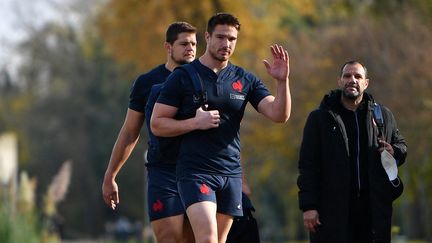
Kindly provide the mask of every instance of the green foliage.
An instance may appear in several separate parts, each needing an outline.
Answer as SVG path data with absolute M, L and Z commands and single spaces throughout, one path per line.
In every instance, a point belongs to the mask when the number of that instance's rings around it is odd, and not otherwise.
M 32 34 L 29 40 L 21 44 L 21 53 L 29 58 L 20 68 L 17 83 L 24 87 L 19 96 L 13 97 L 5 105 L 5 110 L 0 110 L 0 114 L 5 117 L 7 125 L 20 133 L 20 152 L 27 151 L 31 156 L 21 157 L 20 163 L 39 179 L 38 201 L 42 201 L 41 195 L 60 166 L 61 161 L 72 159 L 74 172 L 68 197 L 79 199 L 86 195 L 84 200 L 67 200 L 59 207 L 68 209 L 58 213 L 69 219 L 67 223 L 70 228 L 90 234 L 95 234 L 103 229 L 104 213 L 101 203 L 100 184 L 108 156 L 127 106 L 127 95 L 132 77 L 122 76 L 120 69 L 110 57 L 105 54 L 103 44 L 94 36 L 78 36 L 74 29 L 51 24 Z M 143 171 L 142 164 L 135 164 L 132 170 Z M 138 192 L 144 191 L 142 187 L 134 187 Z M 142 212 L 138 209 L 133 214 L 138 215 Z M 13 116 L 6 114 L 7 111 L 12 111 Z M 127 214 L 134 208 L 123 211 Z M 131 202 L 140 206 L 140 202 Z M 129 84 L 123 81 L 129 79 Z
M 33 196 L 36 184 L 35 180 L 29 180 L 26 173 L 22 173 L 20 177 L 18 189 L 16 195 L 14 190 L 12 190 L 13 186 L 6 184 L 0 185 L 0 242 L 5 243 L 26 242 L 35 243 L 42 242 L 41 237 L 41 228 L 38 220 Z
M 37 221 L 35 217 L 32 213 L 23 213 L 19 212 L 12 213 L 11 208 L 6 205 L 3 202 L 0 206 L 0 242 L 5 243 L 13 243 L 20 242 L 37 243 L 42 242 L 40 236 L 40 230 Z

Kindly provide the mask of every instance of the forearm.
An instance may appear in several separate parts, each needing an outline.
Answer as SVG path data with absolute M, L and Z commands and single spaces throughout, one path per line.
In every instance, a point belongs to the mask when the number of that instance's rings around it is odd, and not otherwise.
M 120 132 L 120 134 L 117 140 L 114 145 L 109 162 L 107 169 L 104 176 L 108 179 L 114 179 L 122 167 L 129 157 L 137 143 L 139 138 L 139 134 L 129 134 Z
M 289 119 L 291 111 L 291 96 L 288 82 L 288 78 L 286 81 L 278 81 L 276 96 L 267 96 L 259 103 L 258 107 L 258 111 L 268 118 L 274 122 L 285 123 Z
M 277 84 L 277 90 L 276 95 L 272 104 L 272 110 L 273 116 L 275 120 L 281 122 L 285 122 L 289 119 L 291 112 L 291 97 L 289 85 L 289 80 L 288 77 L 286 81 L 278 81 Z
M 177 108 L 172 106 L 156 103 L 153 112 L 150 123 L 153 134 L 157 136 L 164 137 L 172 137 L 182 135 L 186 133 L 190 132 L 194 130 L 205 130 L 218 127 L 220 122 L 220 116 L 217 110 L 204 111 L 201 107 L 196 110 L 195 117 L 187 119 L 181 120 L 177 120 L 174 118 L 177 112 Z
M 186 133 L 190 132 L 196 129 L 196 125 L 195 120 L 194 118 L 191 118 L 183 120 L 177 120 L 173 118 L 162 117 L 154 118 L 152 116 L 151 123 L 151 128 L 154 135 L 162 137 L 172 137 L 182 135 Z

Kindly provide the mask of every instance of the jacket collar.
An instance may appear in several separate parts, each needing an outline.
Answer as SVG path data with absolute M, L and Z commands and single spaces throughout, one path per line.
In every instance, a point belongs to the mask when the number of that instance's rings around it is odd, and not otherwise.
M 324 95 L 319 107 L 320 109 L 331 110 L 340 110 L 342 107 L 340 100 L 341 100 L 342 91 L 339 89 L 335 89 L 337 90 L 331 90 L 328 94 Z M 363 97 L 363 102 L 367 103 L 369 107 L 375 102 L 371 94 L 364 92 Z

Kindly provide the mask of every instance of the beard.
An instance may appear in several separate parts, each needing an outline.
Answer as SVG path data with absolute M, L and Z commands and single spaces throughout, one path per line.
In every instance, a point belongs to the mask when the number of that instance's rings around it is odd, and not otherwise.
M 342 93 L 343 97 L 350 100 L 355 100 L 360 97 L 363 93 L 363 92 L 358 91 L 358 90 L 354 92 L 350 92 L 346 90 L 348 89 L 344 89 Z
M 218 52 L 214 52 L 210 50 L 209 49 L 209 53 L 212 58 L 216 60 L 221 62 L 225 62 L 225 61 L 229 60 L 229 56 L 221 56 L 216 53 Z

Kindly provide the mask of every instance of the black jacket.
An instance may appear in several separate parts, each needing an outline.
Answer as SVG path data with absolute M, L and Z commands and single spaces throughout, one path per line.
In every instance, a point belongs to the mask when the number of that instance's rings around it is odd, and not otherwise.
M 346 242 L 350 191 L 350 171 L 348 138 L 339 111 L 341 90 L 331 92 L 324 97 L 319 108 L 311 112 L 307 120 L 304 130 L 299 159 L 299 175 L 298 180 L 300 209 L 304 211 L 311 209 L 318 209 L 321 225 L 312 238 L 319 242 Z M 377 139 L 378 129 L 373 120 L 373 110 L 374 100 L 369 94 L 364 93 L 364 100 L 367 106 L 366 122 L 367 140 L 368 179 L 372 217 L 372 226 L 374 233 L 374 238 L 390 242 L 390 235 L 393 195 L 394 188 L 391 184 L 381 163 Z M 400 166 L 405 162 L 407 147 L 404 139 L 399 132 L 394 117 L 389 109 L 382 106 L 382 111 L 385 124 L 384 132 L 386 141 L 392 145 L 394 150 L 394 156 Z

